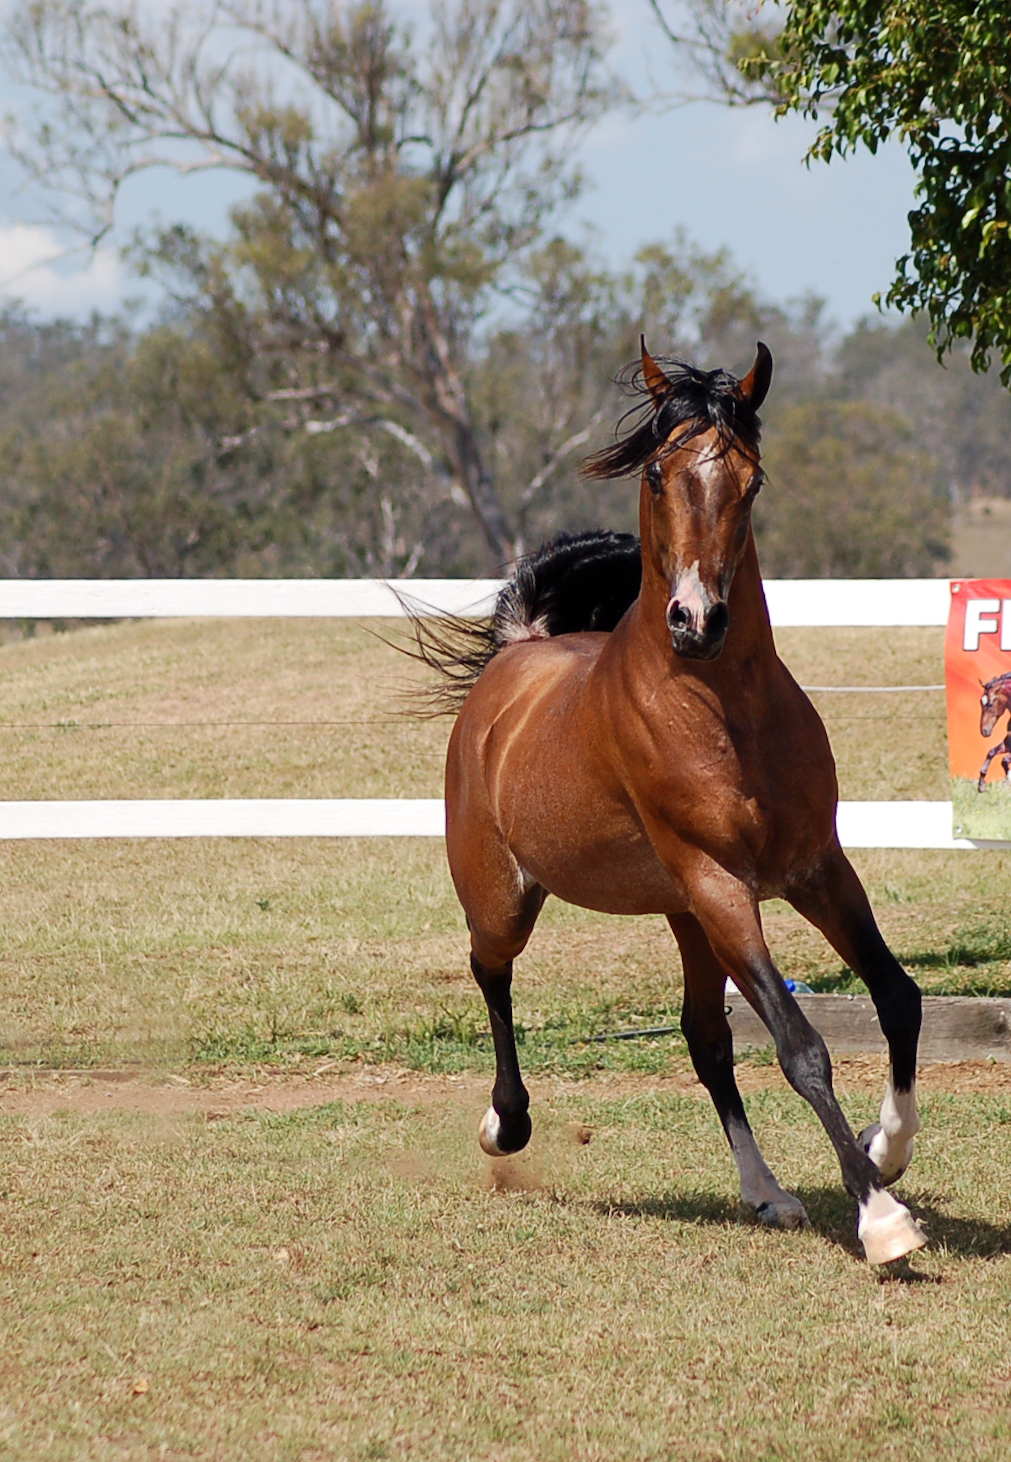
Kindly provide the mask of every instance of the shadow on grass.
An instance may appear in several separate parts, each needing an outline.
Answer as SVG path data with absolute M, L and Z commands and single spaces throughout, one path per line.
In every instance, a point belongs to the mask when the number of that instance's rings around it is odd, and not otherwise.
M 911 1195 L 907 1200 L 911 1209 L 922 1224 L 928 1236 L 932 1248 L 963 1258 L 990 1258 L 1011 1253 L 1011 1226 L 993 1225 L 982 1219 L 960 1217 L 941 1207 L 930 1193 Z
M 641 1217 L 688 1224 L 708 1224 L 720 1227 L 758 1225 L 758 1221 L 741 1203 L 701 1191 L 673 1192 L 669 1191 L 618 1202 L 596 1200 L 591 1206 L 604 1216 Z M 955 1215 L 943 1208 L 931 1194 L 897 1195 L 907 1204 L 927 1233 L 931 1249 L 962 1258 L 988 1258 L 1011 1253 L 1011 1228 Z M 862 1260 L 863 1252 L 855 1230 L 855 1205 L 841 1187 L 798 1188 L 797 1194 L 808 1212 L 812 1229 Z M 898 1269 L 890 1272 L 894 1278 L 920 1282 L 931 1277 Z
M 623 1201 L 594 1200 L 590 1206 L 604 1216 L 638 1217 L 693 1224 L 711 1224 L 723 1227 L 750 1221 L 747 1211 L 737 1202 L 699 1191 L 678 1193 L 666 1192 Z

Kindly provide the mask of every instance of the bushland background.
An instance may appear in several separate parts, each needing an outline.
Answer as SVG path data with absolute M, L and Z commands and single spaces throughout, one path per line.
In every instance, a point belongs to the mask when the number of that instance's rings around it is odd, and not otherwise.
M 652 351 L 744 373 L 761 337 L 778 361 L 764 445 L 768 482 L 755 514 L 765 573 L 778 576 L 910 576 L 1011 571 L 1011 399 L 996 377 L 971 373 L 1002 340 L 973 336 L 973 317 L 934 321 L 944 366 L 926 337 L 934 306 L 900 297 L 912 319 L 872 316 L 842 333 L 818 298 L 764 299 L 727 251 L 704 251 L 686 234 L 644 241 L 625 262 L 607 262 L 593 233 L 573 231 L 571 206 L 583 189 L 577 145 L 606 115 L 647 105 L 611 67 L 612 17 L 586 0 L 464 0 L 427 7 L 240 0 L 218 7 L 187 0 L 165 6 L 13 3 L 0 38 L 0 58 L 38 108 L 24 106 L 8 147 L 65 228 L 94 248 L 110 237 L 125 185 L 148 170 L 229 173 L 246 190 L 218 236 L 174 220 L 148 220 L 126 251 L 147 292 L 144 308 L 86 322 L 41 321 L 12 304 L 0 319 L 0 573 L 11 576 L 466 575 L 494 572 L 555 529 L 634 525 L 635 489 L 579 481 L 579 457 L 601 444 L 627 404 L 612 383 L 645 331 Z M 719 57 L 739 80 L 738 59 L 768 36 L 708 27 L 738 12 L 693 0 L 702 28 L 698 45 L 656 35 L 672 56 Z M 711 98 L 747 102 L 701 67 Z M 1002 298 L 1006 267 L 986 254 L 987 280 Z M 659 161 L 652 187 L 677 186 Z
M 665 319 L 650 334 L 657 349 L 744 372 L 755 338 L 769 340 L 778 360 L 775 387 L 764 417 L 768 482 L 755 513 L 764 572 L 776 577 L 888 577 L 1011 573 L 1011 399 L 995 379 L 973 375 L 962 352 L 940 368 L 919 324 L 868 319 L 844 336 L 834 333 L 817 299 L 782 306 L 759 300 L 725 257 L 702 257 L 687 245 L 646 250 L 621 279 L 591 269 L 585 256 L 556 239 L 538 260 L 545 307 L 526 326 L 491 329 L 467 361 L 482 441 L 523 530 L 517 547 L 530 546 L 554 531 L 602 524 L 634 529 L 637 494 L 628 483 L 590 484 L 579 479 L 577 455 L 547 472 L 533 493 L 524 491 L 546 465 L 534 418 L 549 389 L 563 399 L 566 412 L 590 424 L 581 450 L 601 443 L 626 406 L 611 377 L 634 352 L 644 295 L 661 288 L 660 270 L 675 281 L 663 303 L 692 316 L 692 336 Z M 0 571 L 11 577 L 480 575 L 495 567 L 469 505 L 388 433 L 380 443 L 368 429 L 312 434 L 308 415 L 239 441 L 249 408 L 212 318 L 178 306 L 142 329 L 125 316 L 44 323 L 13 306 L 0 317 L 0 449 L 6 467 L 0 493 Z M 578 338 L 579 369 L 566 359 Z

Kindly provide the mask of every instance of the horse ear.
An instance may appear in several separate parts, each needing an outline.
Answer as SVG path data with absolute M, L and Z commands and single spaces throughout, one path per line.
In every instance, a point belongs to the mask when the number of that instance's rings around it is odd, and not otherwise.
M 655 406 L 659 408 L 673 389 L 673 384 L 650 355 L 646 347 L 644 335 L 640 336 L 642 368 L 644 383 L 652 398 Z
M 746 377 L 740 381 L 738 389 L 741 396 L 754 412 L 760 408 L 766 397 L 771 383 L 773 372 L 773 360 L 771 352 L 763 342 L 758 342 L 755 362 Z

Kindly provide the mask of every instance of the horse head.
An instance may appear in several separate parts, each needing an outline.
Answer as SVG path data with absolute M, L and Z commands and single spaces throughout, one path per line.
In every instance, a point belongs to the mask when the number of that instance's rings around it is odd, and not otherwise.
M 999 676 L 996 681 L 986 682 L 980 681 L 982 692 L 980 699 L 981 710 L 980 723 L 980 733 L 983 738 L 990 738 L 999 720 L 1006 711 L 1011 712 L 1011 678 Z
M 671 377 L 651 357 L 642 341 L 642 379 L 655 407 L 654 428 L 658 443 L 643 467 L 640 494 L 640 516 L 644 579 L 650 572 L 666 586 L 666 623 L 676 655 L 709 661 L 720 655 L 729 626 L 728 595 L 748 540 L 752 505 L 764 478 L 759 465 L 757 412 L 769 389 L 773 366 L 770 350 L 759 342 L 755 363 L 741 382 L 721 371 L 702 372 L 679 366 Z

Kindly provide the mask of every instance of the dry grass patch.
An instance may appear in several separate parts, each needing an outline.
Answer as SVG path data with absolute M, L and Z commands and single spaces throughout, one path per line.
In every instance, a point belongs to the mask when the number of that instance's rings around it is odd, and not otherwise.
M 416 667 L 375 636 L 379 633 L 403 633 L 402 622 L 326 620 L 221 620 L 124 622 L 0 646 L 0 694 L 4 707 L 0 798 L 30 798 L 439 796 L 447 725 L 401 715 L 403 690 L 418 681 Z
M 418 667 L 375 636 L 404 634 L 403 622 L 265 619 L 125 622 L 0 646 L 0 694 L 5 705 L 0 798 L 441 796 L 443 759 L 450 723 L 405 716 L 403 691 L 425 679 Z M 839 759 L 844 798 L 947 798 L 943 695 L 904 697 L 816 695 Z M 943 630 L 858 630 L 786 629 L 776 634 L 781 653 L 802 684 L 931 684 L 943 680 Z
M 707 1106 L 677 1093 L 608 1095 L 558 1082 L 538 1093 L 534 1147 L 508 1180 L 492 1179 L 474 1144 L 477 1095 L 420 1104 L 394 1100 L 218 1117 L 60 1116 L 0 1120 L 5 1165 L 0 1317 L 4 1362 L 0 1407 L 0 1456 L 89 1459 L 162 1457 L 516 1459 L 862 1459 L 869 1454 L 931 1460 L 952 1446 L 977 1459 L 1004 1459 L 1009 1442 L 1009 1283 L 1011 1122 L 999 1101 L 939 1095 L 927 1098 L 925 1134 L 904 1196 L 929 1225 L 935 1248 L 885 1281 L 856 1258 L 852 1212 L 821 1130 L 792 1093 L 758 1092 L 749 1100 L 770 1159 L 805 1198 L 815 1226 L 803 1235 L 767 1234 L 740 1215 L 728 1153 Z M 873 1104 L 868 1096 L 845 1098 L 854 1122 L 865 1121 Z M 573 1122 L 592 1129 L 588 1146 L 571 1141 Z

